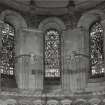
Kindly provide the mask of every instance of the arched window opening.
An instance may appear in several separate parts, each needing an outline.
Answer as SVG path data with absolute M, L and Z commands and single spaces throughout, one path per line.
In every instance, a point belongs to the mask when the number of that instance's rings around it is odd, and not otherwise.
M 10 87 L 16 87 L 15 76 L 14 72 L 15 70 L 15 31 L 14 27 L 6 23 L 3 23 L 2 27 L 1 27 L 2 43 L 2 47 L 0 53 L 0 64 L 1 80 L 1 87 L 7 88 Z
M 61 64 L 61 37 L 58 31 L 54 29 L 50 29 L 48 30 L 47 30 L 44 36 L 44 64 L 45 74 L 45 78 L 60 78 Z
M 90 49 L 89 47 L 90 53 L 90 73 L 91 71 L 90 75 L 91 73 L 91 78 L 97 78 L 104 77 L 105 73 L 104 64 L 104 31 L 102 25 L 98 22 L 94 23 L 90 28 L 90 34 L 89 32 L 90 36 L 89 34 L 90 37 L 90 41 L 89 43 L 90 47 L 89 45 Z

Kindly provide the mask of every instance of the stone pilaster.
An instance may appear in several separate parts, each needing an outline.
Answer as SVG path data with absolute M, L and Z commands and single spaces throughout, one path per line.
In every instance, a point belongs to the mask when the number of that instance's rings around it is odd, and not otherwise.
M 18 87 L 18 88 L 23 89 L 35 90 L 39 89 L 43 89 L 43 59 L 42 61 L 43 56 L 43 52 L 42 49 L 43 51 L 42 42 L 43 42 L 42 39 L 42 35 L 40 31 L 36 30 L 25 29 L 20 32 L 20 37 L 17 44 L 18 49 L 17 52 L 17 57 L 16 72 L 16 76 Z
M 84 31 L 83 31 L 79 28 L 72 30 L 67 30 L 69 31 L 65 32 L 64 43 L 64 70 L 63 77 L 62 81 L 63 81 L 62 83 L 64 90 L 68 90 L 74 92 L 76 92 L 78 90 L 84 90 L 86 86 L 87 77 L 85 76 L 87 76 L 88 64 L 88 55 L 84 52 L 88 49 L 85 49 L 84 44 L 85 42 L 84 37 L 85 39 Z

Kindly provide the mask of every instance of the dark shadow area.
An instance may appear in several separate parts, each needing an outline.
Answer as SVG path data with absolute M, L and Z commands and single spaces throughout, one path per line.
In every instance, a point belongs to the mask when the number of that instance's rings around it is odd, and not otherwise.
M 2 89 L 9 88 L 17 88 L 16 80 L 14 75 L 1 74 L 1 87 Z

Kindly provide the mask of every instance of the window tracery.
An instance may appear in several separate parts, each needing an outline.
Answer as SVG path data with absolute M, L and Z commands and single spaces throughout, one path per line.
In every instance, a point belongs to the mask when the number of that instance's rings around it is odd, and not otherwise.
M 6 23 L 4 23 L 3 22 L 2 27 L 0 27 L 1 36 L 2 46 L 0 50 L 0 65 L 1 81 L 1 85 L 2 89 L 9 88 L 16 88 L 17 86 L 15 76 L 15 72 L 14 74 L 15 68 L 15 44 L 16 46 L 15 41 L 15 31 L 14 27 Z
M 4 74 L 13 75 L 14 73 L 14 66 L 15 62 L 14 64 L 15 60 L 15 40 L 14 36 L 15 32 L 13 27 L 11 25 L 4 23 L 1 29 L 2 41 L 2 47 L 0 53 L 1 62 L 0 69 L 2 74 Z
M 90 45 L 90 49 L 89 47 L 90 53 L 90 64 L 91 76 L 93 77 L 97 77 L 95 78 L 99 77 L 103 77 L 105 72 L 104 65 L 104 31 L 102 25 L 98 22 L 94 23 L 90 28 L 90 34 L 89 32 L 90 36 L 90 42 L 89 40 Z
M 60 35 L 57 30 L 51 29 L 49 30 L 47 30 L 45 35 L 44 38 L 44 43 L 45 41 L 44 46 L 45 44 L 44 49 L 44 61 L 45 65 L 44 63 L 45 69 L 45 77 L 60 77 L 60 64 L 61 64 L 60 60 L 61 56 L 60 51 L 61 53 L 60 49 L 61 51 L 60 46 L 60 42 L 61 38 L 60 40 Z

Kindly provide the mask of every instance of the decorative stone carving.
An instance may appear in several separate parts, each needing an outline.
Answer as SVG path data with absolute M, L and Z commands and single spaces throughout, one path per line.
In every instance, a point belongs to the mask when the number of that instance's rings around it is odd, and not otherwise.
M 92 98 L 94 99 L 90 99 L 88 102 L 92 105 L 97 105 L 102 101 L 98 98 Z
M 5 105 L 16 105 L 17 103 L 15 99 L 8 99 L 5 101 Z
M 60 103 L 56 100 L 48 100 L 47 103 L 47 105 L 58 105 Z
M 37 105 L 45 105 L 43 100 L 39 99 L 32 102 L 34 103 L 32 104 Z
M 61 105 L 71 105 L 72 101 L 73 100 L 65 99 L 63 100 L 61 100 Z

